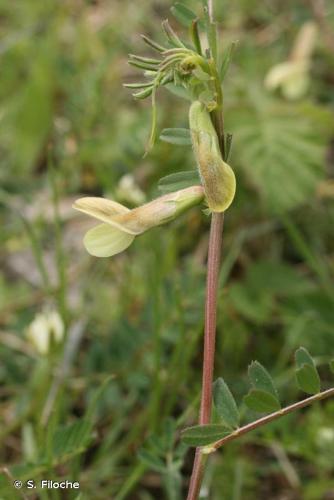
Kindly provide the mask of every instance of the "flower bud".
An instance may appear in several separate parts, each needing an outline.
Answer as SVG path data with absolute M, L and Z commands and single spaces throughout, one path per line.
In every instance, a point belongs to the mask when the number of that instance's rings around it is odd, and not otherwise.
M 103 223 L 89 230 L 84 237 L 84 244 L 88 252 L 92 255 L 99 257 L 108 257 L 119 253 L 127 248 L 132 242 L 136 236 L 153 227 L 164 224 L 174 219 L 189 208 L 202 202 L 204 195 L 202 186 L 193 186 L 160 197 L 146 204 L 131 210 L 118 203 L 102 198 L 87 197 L 76 201 L 73 207 L 99 220 L 103 221 Z
M 229 207 L 233 200 L 236 188 L 236 181 L 234 173 L 230 166 L 222 160 L 217 134 L 212 123 L 210 115 L 204 104 L 198 101 L 194 101 L 190 108 L 189 119 L 193 148 L 208 205 L 211 211 L 216 212 L 223 212 Z

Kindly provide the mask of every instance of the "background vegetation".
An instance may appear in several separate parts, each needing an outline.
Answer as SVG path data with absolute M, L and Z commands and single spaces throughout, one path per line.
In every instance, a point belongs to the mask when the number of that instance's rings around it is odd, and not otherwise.
M 172 17 L 168 0 L 93 0 L 29 0 L 14 2 L 0 1 L 0 133 L 1 273 L 0 280 L 0 462 L 3 467 L 0 479 L 0 499 L 23 498 L 11 485 L 13 479 L 79 479 L 81 492 L 24 492 L 30 498 L 131 499 L 183 498 L 194 452 L 178 442 L 179 430 L 196 422 L 200 387 L 206 254 L 209 219 L 196 208 L 166 228 L 158 228 L 138 238 L 128 251 L 112 259 L 95 259 L 86 254 L 81 239 L 91 222 L 71 210 L 72 201 L 83 194 L 109 196 L 131 206 L 157 195 L 157 179 L 174 171 L 195 168 L 190 147 L 179 147 L 159 141 L 149 156 L 142 157 L 150 126 L 150 106 L 148 101 L 136 103 L 121 83 L 134 81 L 138 73 L 126 63 L 128 52 L 148 53 L 138 37 L 141 32 L 161 41 L 160 21 L 168 16 L 180 33 L 186 29 Z M 302 344 L 316 357 L 325 389 L 334 383 L 326 364 L 334 354 L 334 290 L 332 284 L 334 260 L 334 169 L 333 160 L 334 10 L 331 3 L 282 1 L 216 1 L 224 47 L 236 39 L 238 44 L 225 84 L 226 130 L 234 135 L 231 160 L 238 180 L 237 198 L 226 216 L 219 308 L 216 374 L 224 377 L 240 402 L 247 389 L 247 365 L 255 358 L 268 368 L 279 387 L 282 400 L 288 404 L 302 396 L 293 380 L 293 351 Z M 334 499 L 334 401 L 329 400 L 287 417 L 230 445 L 212 457 L 205 482 L 215 500 L 262 499 Z M 271 67 L 287 59 L 299 27 L 310 18 L 321 24 L 311 65 L 311 83 L 306 96 L 292 101 L 266 90 L 263 79 Z M 58 312 L 65 326 L 65 339 L 57 343 L 54 336 L 48 353 L 42 355 L 27 333 L 34 318 L 51 310 Z M 164 90 L 159 93 L 159 128 L 187 126 L 187 103 Z M 200 2 L 184 2 L 200 13 Z

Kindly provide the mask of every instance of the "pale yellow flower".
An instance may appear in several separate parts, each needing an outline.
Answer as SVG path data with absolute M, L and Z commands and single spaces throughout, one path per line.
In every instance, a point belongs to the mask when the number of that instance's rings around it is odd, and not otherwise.
M 310 61 L 288 61 L 283 63 L 278 64 L 271 68 L 265 80 L 265 86 L 270 90 L 280 89 L 284 97 L 290 100 L 294 100 L 299 98 L 305 94 L 309 86 L 310 81 L 309 76 Z
M 212 123 L 210 115 L 204 104 L 199 101 L 194 101 L 190 107 L 189 116 L 189 124 L 191 132 L 193 149 L 202 183 L 204 188 L 206 200 L 210 211 L 215 212 L 223 212 L 230 206 L 233 201 L 236 190 L 236 179 L 233 170 L 227 163 L 223 161 L 219 145 L 218 136 Z
M 314 22 L 308 22 L 303 25 L 298 34 L 288 60 L 273 66 L 269 71 L 265 79 L 265 85 L 268 90 L 273 90 L 280 89 L 284 97 L 293 100 L 302 97 L 306 92 L 310 83 L 310 77 L 311 57 L 316 42 L 317 32 L 317 27 Z
M 59 343 L 64 339 L 64 324 L 61 317 L 57 311 L 51 310 L 36 315 L 33 321 L 31 322 L 26 331 L 26 335 L 28 339 L 40 355 L 45 355 L 49 352 L 52 342 Z
M 199 204 L 203 200 L 204 194 L 202 186 L 193 186 L 171 193 L 167 194 L 141 206 L 130 210 L 124 206 L 116 202 L 102 198 L 90 197 L 81 198 L 74 203 L 73 208 L 93 217 L 103 222 L 103 223 L 89 230 L 84 237 L 84 246 L 91 255 L 99 257 L 109 257 L 119 253 L 128 248 L 136 236 L 144 232 L 153 227 L 164 224 L 174 219 L 183 212 L 192 206 Z

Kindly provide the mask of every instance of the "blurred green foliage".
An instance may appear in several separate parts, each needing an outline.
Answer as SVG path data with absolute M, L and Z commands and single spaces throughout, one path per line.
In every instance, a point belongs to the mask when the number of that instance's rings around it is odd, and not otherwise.
M 147 158 L 142 156 L 150 127 L 150 107 L 148 102 L 135 102 L 121 84 L 138 78 L 135 70 L 126 64 L 128 51 L 150 55 L 140 40 L 140 32 L 161 41 L 160 21 L 168 16 L 180 34 L 186 31 L 170 14 L 170 1 L 86 0 L 28 0 L 16 2 L 0 1 L 0 204 L 1 239 L 0 316 L 0 464 L 4 466 L 0 484 L 0 498 L 20 498 L 11 485 L 12 479 L 79 479 L 81 495 L 67 490 L 66 498 L 183 499 L 193 454 L 179 443 L 179 430 L 196 422 L 200 386 L 206 253 L 209 219 L 196 208 L 164 229 L 158 228 L 138 239 L 128 251 L 113 259 L 99 260 L 86 255 L 81 242 L 88 222 L 71 210 L 71 202 L 82 194 L 110 196 L 131 205 L 133 192 L 120 194 L 119 183 L 125 174 L 132 174 L 135 183 L 149 199 L 157 194 L 157 181 L 166 174 L 195 168 L 191 148 L 159 142 Z M 224 86 L 226 130 L 233 134 L 231 162 L 238 179 L 237 197 L 226 216 L 218 321 L 216 373 L 223 376 L 240 402 L 246 391 L 247 365 L 255 358 L 271 369 L 285 404 L 299 398 L 292 374 L 293 352 L 302 344 L 316 356 L 324 386 L 331 386 L 334 378 L 324 366 L 334 355 L 334 295 L 333 282 L 334 228 L 333 101 L 334 65 L 332 39 L 322 25 L 312 60 L 310 88 L 304 98 L 291 102 L 266 90 L 263 81 L 270 67 L 287 59 L 299 27 L 315 15 L 310 3 L 271 1 L 216 1 L 216 15 L 221 24 L 222 50 L 235 40 L 239 40 Z M 228 446 L 211 460 L 205 483 L 215 500 L 283 498 L 315 500 L 333 498 L 334 405 L 330 400 L 287 417 Z M 26 337 L 27 326 L 46 306 L 58 310 L 66 326 L 66 339 L 45 357 L 37 353 Z M 188 103 L 165 91 L 159 92 L 158 129 L 187 126 Z M 316 20 L 333 32 L 334 8 L 328 0 L 323 18 L 316 13 Z M 184 3 L 200 14 L 202 5 L 194 0 Z M 61 498 L 56 491 L 43 492 L 39 498 Z

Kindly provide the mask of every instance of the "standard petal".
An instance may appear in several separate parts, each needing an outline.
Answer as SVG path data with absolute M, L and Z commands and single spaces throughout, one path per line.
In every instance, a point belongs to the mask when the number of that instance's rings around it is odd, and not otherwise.
M 109 257 L 119 253 L 126 249 L 132 242 L 135 236 L 111 226 L 109 224 L 103 223 L 89 230 L 84 237 L 84 244 L 87 251 L 92 255 L 98 257 Z
M 138 229 L 136 223 L 131 223 L 131 221 L 136 218 L 131 216 L 133 211 L 118 203 L 104 198 L 92 197 L 85 197 L 78 200 L 73 204 L 73 208 L 104 222 L 112 226 L 121 231 L 134 235 L 141 234 L 142 230 Z
M 72 207 L 95 218 L 108 223 L 110 222 L 110 218 L 123 214 L 128 213 L 130 210 L 126 207 L 116 202 L 104 198 L 94 197 L 85 197 L 75 201 Z

